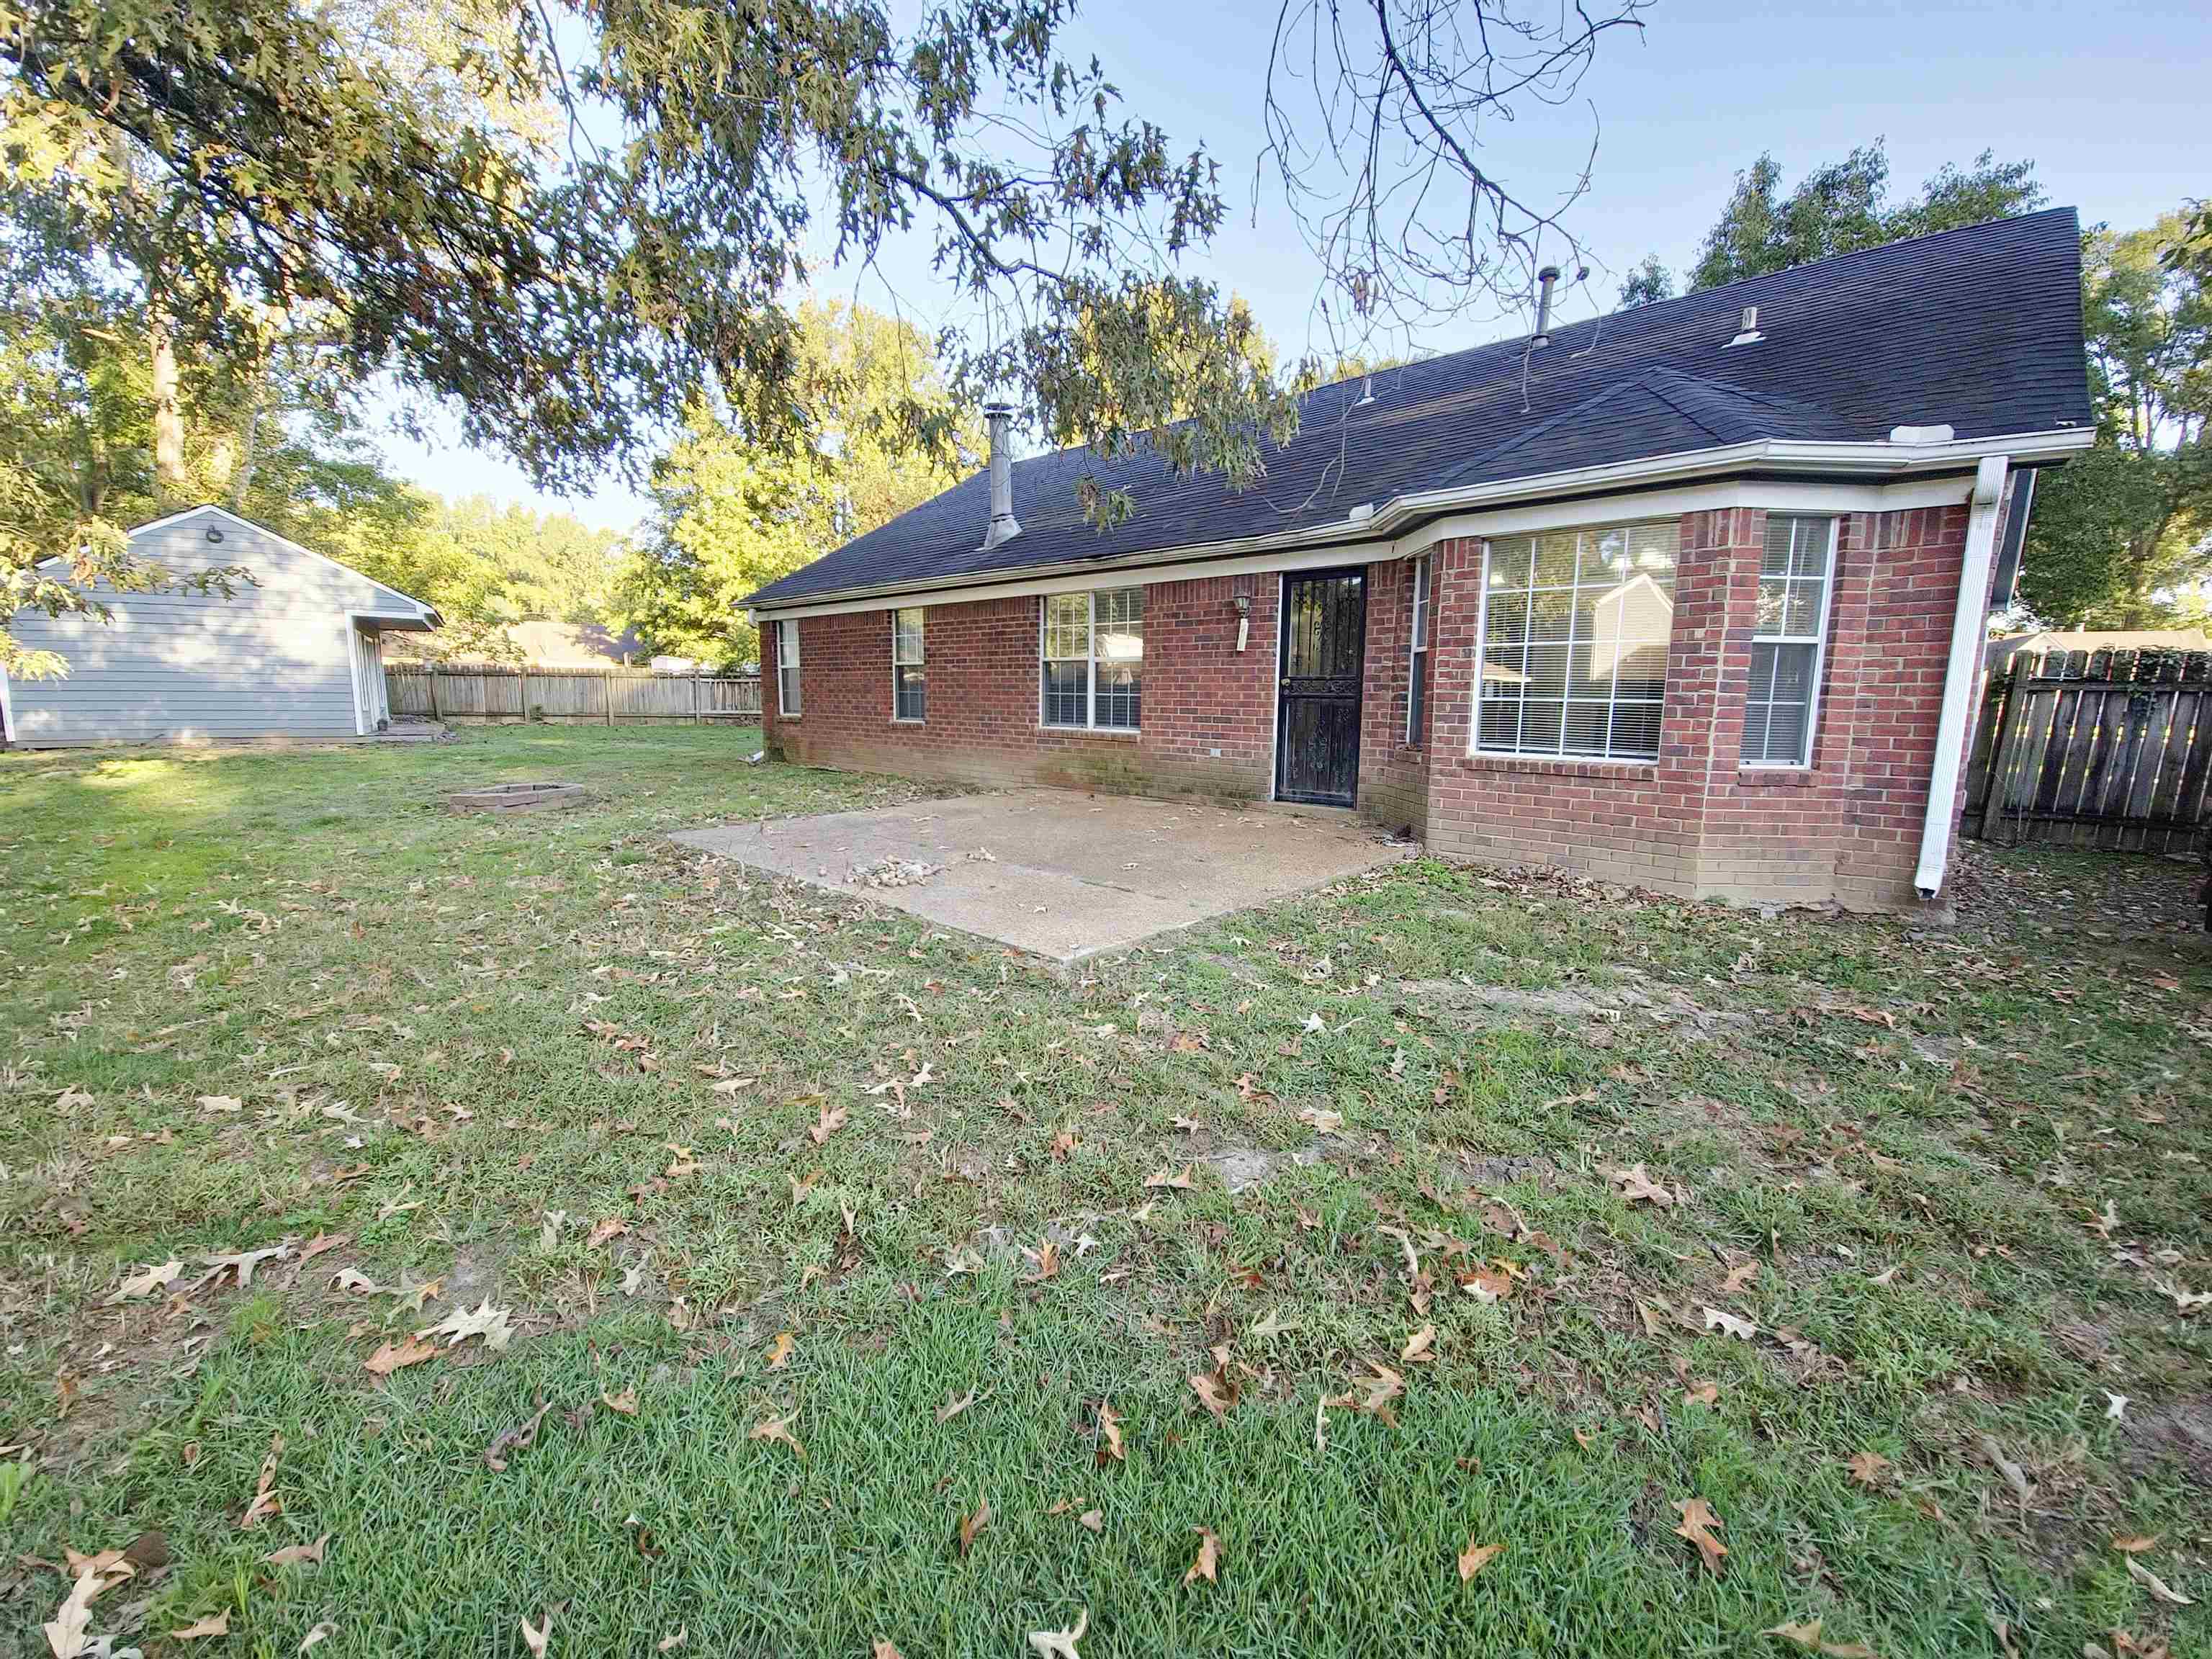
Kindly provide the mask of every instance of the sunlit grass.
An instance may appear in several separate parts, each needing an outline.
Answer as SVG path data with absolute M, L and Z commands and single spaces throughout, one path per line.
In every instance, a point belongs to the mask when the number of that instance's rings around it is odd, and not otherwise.
M 2051 943 L 2032 905 L 1926 937 L 1884 921 L 1757 916 L 1414 862 L 1060 977 L 914 920 L 764 880 L 668 844 L 672 829 L 908 799 L 893 781 L 744 763 L 750 732 L 511 728 L 452 745 L 293 753 L 0 758 L 0 1442 L 31 1449 L 0 1497 L 12 1553 L 52 1560 L 163 1531 L 173 1565 L 100 1599 L 93 1627 L 141 1644 L 228 1606 L 232 1634 L 198 1650 L 289 1654 L 326 1621 L 320 1654 L 520 1651 L 518 1620 L 553 1609 L 552 1651 L 700 1652 L 1007 1654 L 1089 1610 L 1085 1655 L 1784 1652 L 1764 1628 L 1808 1616 L 1884 1655 L 1999 1653 L 1993 1613 L 2024 1654 L 2204 1643 L 2206 1326 L 2160 1287 L 2212 1283 L 2202 1053 L 2212 972 L 2176 935 Z M 106 1306 L 125 1272 L 161 1262 L 322 1233 L 347 1242 L 234 1288 Z M 484 1299 L 511 1310 L 514 1340 L 370 1379 L 372 1351 Z M 539 775 L 586 784 L 587 807 L 501 820 L 451 817 L 441 795 L 464 783 Z M 68 1588 L 58 1573 L 20 1569 L 0 1621 L 27 1651 Z M 1720 1513 L 1729 1554 L 1715 1578 L 1673 1528 L 1693 1495 Z M 2198 1606 L 2155 1602 L 2108 1546 L 2116 1531 L 2160 1538 L 2145 1560 Z M 342 1268 L 388 1287 L 440 1279 L 422 1315 L 331 1284 Z M 1630 1205 L 1609 1173 L 1639 1161 L 1686 1201 Z M 239 1528 L 275 1434 L 281 1514 Z M 1239 1398 L 1218 1420 L 1192 1387 L 1221 1351 Z M 1346 1398 L 1380 1364 L 1403 1379 L 1386 1418 Z M 491 1470 L 485 1449 L 544 1404 L 538 1439 Z M 328 1533 L 324 1565 L 268 1568 L 270 1550 Z M 1185 1583 L 1202 1527 L 1220 1539 L 1219 1583 Z M 1121 1419 L 1127 1458 L 1099 1460 L 1101 1401 Z M 1471 1540 L 1506 1546 L 1469 1583 L 1455 1564 Z M 1494 1306 L 1460 1286 L 1479 1267 L 1511 1284 Z M 1749 1342 L 1708 1328 L 1706 1307 L 1757 1323 Z M 1984 1437 L 2034 1483 L 2023 1510 Z M 787 1416 L 805 1456 L 750 1431 Z M 993 1517 L 963 1555 L 957 1528 L 987 1500 Z M 1870 1488 L 1845 1463 L 1867 1451 L 1891 1466 Z

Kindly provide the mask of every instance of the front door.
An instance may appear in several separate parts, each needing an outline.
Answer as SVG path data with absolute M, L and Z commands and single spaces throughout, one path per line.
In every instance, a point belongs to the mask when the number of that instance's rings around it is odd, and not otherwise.
M 1286 574 L 1284 580 L 1277 732 L 1276 795 L 1282 800 L 1344 806 L 1354 805 L 1358 767 L 1364 625 L 1364 571 L 1354 569 Z

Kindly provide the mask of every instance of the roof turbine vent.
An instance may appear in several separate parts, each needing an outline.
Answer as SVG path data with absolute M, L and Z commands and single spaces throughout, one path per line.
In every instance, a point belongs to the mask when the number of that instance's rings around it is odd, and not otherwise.
M 1746 306 L 1741 309 L 1740 330 L 1724 349 L 1743 346 L 1759 342 L 1765 337 L 1759 327 L 1757 306 Z

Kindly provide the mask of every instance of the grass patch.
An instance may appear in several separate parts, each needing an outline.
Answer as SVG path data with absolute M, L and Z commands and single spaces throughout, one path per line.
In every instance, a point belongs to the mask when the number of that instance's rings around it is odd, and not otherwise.
M 1785 1651 L 1763 1629 L 1808 1617 L 1884 1655 L 1985 1653 L 2079 1654 L 2088 1642 L 2205 1650 L 2212 1445 L 2206 1289 L 2211 966 L 2187 934 L 2185 866 L 1969 850 L 1961 927 L 1741 913 L 1416 860 L 1060 977 L 905 916 L 767 879 L 668 843 L 673 829 L 913 799 L 912 785 L 743 761 L 751 732 L 510 727 L 421 749 L 0 757 L 0 1643 L 34 1652 L 69 1581 L 45 1565 L 161 1532 L 167 1559 L 94 1602 L 92 1629 L 145 1647 L 227 1609 L 210 1652 L 362 1654 L 511 1651 L 550 1608 L 553 1651 L 793 1653 L 1006 1654 L 1088 1610 L 1085 1655 Z M 550 775 L 593 792 L 575 811 L 464 819 L 440 803 L 464 784 Z M 370 1356 L 486 1304 L 507 1316 L 503 1349 L 471 1337 L 379 1381 Z M 1718 1576 L 1674 1529 L 1694 1497 L 1723 1517 Z M 2140 1560 L 2199 1603 L 2176 1608 L 2130 1577 L 2114 1535 L 2156 1536 Z M 294 1241 L 240 1289 L 201 1259 Z M 1638 1163 L 1674 1202 L 1632 1201 L 1613 1174 Z M 1186 1582 L 1203 1528 L 1219 1540 L 1218 1582 Z M 240 1528 L 274 1443 L 273 1511 Z M 173 1283 L 117 1302 L 126 1279 L 175 1261 Z M 1455 1562 L 1472 1541 L 1505 1548 L 1466 1583 Z M 329 1534 L 320 1565 L 264 1559 Z

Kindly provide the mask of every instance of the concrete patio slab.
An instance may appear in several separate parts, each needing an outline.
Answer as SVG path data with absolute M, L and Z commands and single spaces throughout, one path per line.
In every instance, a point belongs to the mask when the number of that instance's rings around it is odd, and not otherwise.
M 949 927 L 999 941 L 1061 964 L 1134 945 L 1164 932 L 1307 890 L 1404 857 L 1412 849 L 1348 815 L 1260 805 L 1239 810 L 1033 788 L 678 834 L 674 841 L 835 892 L 866 896 Z M 935 873 L 902 882 L 902 866 L 936 866 Z

